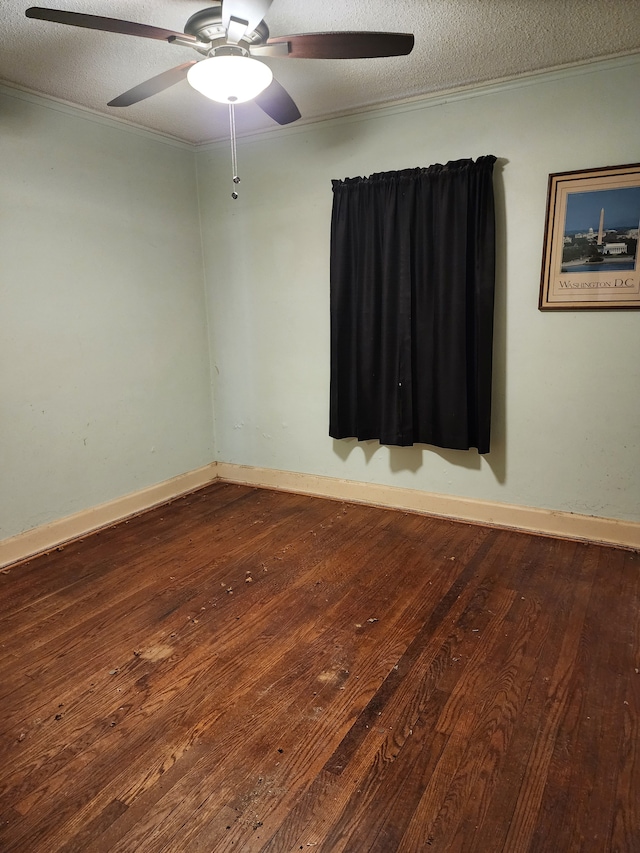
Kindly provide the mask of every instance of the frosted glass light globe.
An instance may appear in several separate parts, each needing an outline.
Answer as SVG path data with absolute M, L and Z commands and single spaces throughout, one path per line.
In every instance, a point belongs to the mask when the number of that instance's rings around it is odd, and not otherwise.
M 224 55 L 211 57 L 198 62 L 189 69 L 187 76 L 189 84 L 208 98 L 221 103 L 241 103 L 251 100 L 263 91 L 272 82 L 273 74 L 270 68 L 262 62 L 245 56 Z

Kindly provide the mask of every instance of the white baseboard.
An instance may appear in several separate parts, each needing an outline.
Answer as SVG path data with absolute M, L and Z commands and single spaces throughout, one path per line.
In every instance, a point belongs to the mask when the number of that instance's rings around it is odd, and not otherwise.
M 0 541 L 0 567 L 20 561 L 51 549 L 65 542 L 75 539 L 156 506 L 211 483 L 217 478 L 217 463 L 214 462 L 201 468 L 183 474 L 133 493 L 24 532 L 10 538 Z
M 213 463 L 111 501 L 0 541 L 0 567 L 21 561 L 156 506 L 209 484 L 216 480 L 305 494 L 414 512 L 558 537 L 596 542 L 640 550 L 640 523 L 636 522 L 547 510 L 431 493 L 410 489 L 322 476 L 226 463 Z
M 218 463 L 217 476 L 224 481 L 276 489 L 415 512 L 564 538 L 609 544 L 634 549 L 640 549 L 640 523 L 571 513 L 464 498 L 372 483 L 366 483 L 335 478 L 225 463 Z

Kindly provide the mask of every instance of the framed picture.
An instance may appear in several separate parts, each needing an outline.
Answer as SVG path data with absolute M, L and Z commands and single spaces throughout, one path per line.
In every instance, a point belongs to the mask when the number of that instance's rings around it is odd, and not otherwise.
M 553 174 L 549 176 L 548 196 L 539 305 L 540 310 L 566 309 L 640 308 L 640 271 L 638 247 L 640 220 L 640 164 Z

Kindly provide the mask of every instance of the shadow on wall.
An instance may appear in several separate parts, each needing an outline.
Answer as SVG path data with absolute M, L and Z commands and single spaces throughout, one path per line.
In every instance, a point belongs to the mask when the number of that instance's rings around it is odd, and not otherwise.
M 426 445 L 415 445 L 407 447 L 387 446 L 382 445 L 376 440 L 359 441 L 354 439 L 333 439 L 333 452 L 345 463 L 353 451 L 358 447 L 362 451 L 366 464 L 370 463 L 374 455 L 379 451 L 386 448 L 389 453 L 389 466 L 392 473 L 407 471 L 415 473 L 422 467 L 425 453 L 435 453 L 450 465 L 480 471 L 483 457 L 474 450 L 455 450 Z M 483 456 L 499 482 L 504 482 L 505 474 L 505 463 L 504 444 L 501 442 L 501 452 L 497 448 Z

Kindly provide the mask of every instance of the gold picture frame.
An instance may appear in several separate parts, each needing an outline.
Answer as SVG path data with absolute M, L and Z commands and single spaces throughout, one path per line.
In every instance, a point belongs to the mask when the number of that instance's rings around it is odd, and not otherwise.
M 640 308 L 640 254 L 638 245 L 640 224 L 640 163 L 551 174 L 549 179 L 539 306 L 540 310 L 577 309 Z

